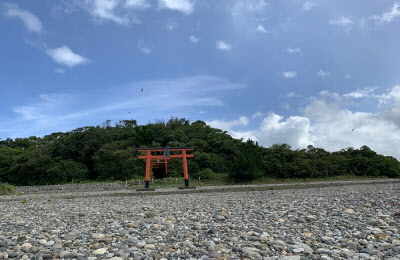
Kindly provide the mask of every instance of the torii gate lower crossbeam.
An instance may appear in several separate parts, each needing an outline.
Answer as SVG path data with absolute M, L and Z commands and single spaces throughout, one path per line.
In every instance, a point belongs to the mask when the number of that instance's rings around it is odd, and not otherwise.
M 196 147 L 161 147 L 157 148 L 135 148 L 139 152 L 145 152 L 145 155 L 139 155 L 138 158 L 146 160 L 145 179 L 145 189 L 149 189 L 151 170 L 152 166 L 152 162 L 162 161 L 167 164 L 169 161 L 169 159 L 176 158 L 182 158 L 183 171 L 184 175 L 185 187 L 183 188 L 190 188 L 189 183 L 189 176 L 187 164 L 187 158 L 192 158 L 195 156 L 192 154 L 187 154 L 187 151 L 193 151 Z M 152 154 L 153 153 L 161 153 L 163 154 Z

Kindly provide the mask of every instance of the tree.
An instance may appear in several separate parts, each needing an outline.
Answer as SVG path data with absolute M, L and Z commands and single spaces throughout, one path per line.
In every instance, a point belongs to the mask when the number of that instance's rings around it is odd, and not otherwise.
M 238 182 L 247 181 L 251 181 L 256 179 L 262 176 L 262 153 L 260 148 L 257 143 L 251 140 L 249 140 L 244 143 L 242 143 L 237 147 L 235 157 L 234 155 L 233 159 L 229 173 L 229 177 L 234 181 Z

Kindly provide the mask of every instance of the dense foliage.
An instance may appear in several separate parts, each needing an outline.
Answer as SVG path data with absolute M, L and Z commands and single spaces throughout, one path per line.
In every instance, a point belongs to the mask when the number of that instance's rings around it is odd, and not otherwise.
M 265 177 L 289 178 L 312 177 L 322 177 L 344 175 L 400 177 L 400 164 L 395 158 L 379 155 L 366 146 L 356 149 L 350 148 L 331 153 L 319 148 L 310 146 L 306 149 L 294 150 L 287 144 L 276 144 L 268 148 L 261 147 L 256 142 L 249 140 L 245 142 L 233 138 L 224 131 L 210 127 L 201 121 L 191 122 L 185 119 L 172 118 L 166 122 L 162 121 L 139 126 L 135 120 L 126 120 L 118 122 L 115 126 L 110 126 L 110 120 L 101 126 L 79 128 L 66 133 L 58 132 L 40 138 L 36 137 L 9 139 L 0 141 L 0 181 L 18 185 L 33 185 L 62 183 L 86 180 L 122 180 L 143 177 L 145 162 L 137 158 L 138 154 L 134 147 L 171 147 L 196 146 L 195 157 L 188 160 L 191 177 L 213 178 L 219 174 L 227 174 L 232 181 L 249 181 Z M 181 160 L 171 160 L 169 171 L 170 176 L 182 176 Z
M 10 185 L 6 183 L 1 183 L 0 181 L 0 195 L 6 195 L 15 193 L 15 189 L 14 186 Z

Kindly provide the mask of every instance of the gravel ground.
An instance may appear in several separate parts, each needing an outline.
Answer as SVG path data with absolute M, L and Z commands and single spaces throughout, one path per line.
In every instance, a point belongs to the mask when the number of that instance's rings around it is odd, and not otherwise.
M 17 190 L 24 195 L 0 197 L 0 259 L 155 259 L 400 259 L 400 184 L 387 182 L 368 184 L 315 188 L 215 193 L 210 192 L 187 194 L 138 195 L 135 191 L 118 184 L 102 184 L 50 186 L 46 189 L 22 187 Z

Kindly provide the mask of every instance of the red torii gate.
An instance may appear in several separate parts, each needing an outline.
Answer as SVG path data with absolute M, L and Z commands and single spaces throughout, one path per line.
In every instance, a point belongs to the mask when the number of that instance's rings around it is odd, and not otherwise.
M 194 187 L 189 187 L 189 177 L 187 163 L 187 158 L 192 158 L 195 156 L 192 154 L 187 154 L 187 151 L 193 151 L 196 147 L 159 147 L 157 148 L 135 148 L 139 152 L 145 152 L 145 155 L 139 155 L 137 158 L 146 160 L 145 181 L 145 185 L 143 190 L 148 190 L 150 181 L 151 168 L 156 165 L 160 166 L 160 164 L 164 164 L 167 170 L 168 164 L 170 159 L 175 158 L 182 158 L 185 187 L 178 187 L 181 188 L 196 188 Z M 158 153 L 162 152 L 162 155 L 152 154 L 152 152 Z M 176 152 L 180 152 L 180 154 L 176 154 Z

